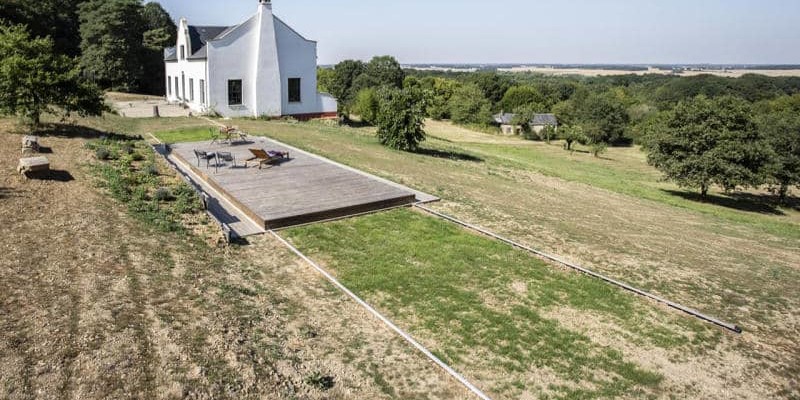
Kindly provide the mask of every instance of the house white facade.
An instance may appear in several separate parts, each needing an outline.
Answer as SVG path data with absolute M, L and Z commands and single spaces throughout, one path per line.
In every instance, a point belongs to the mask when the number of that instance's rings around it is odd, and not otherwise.
M 169 102 L 184 104 L 196 113 L 217 113 L 226 117 L 267 117 L 293 116 L 302 119 L 336 116 L 337 104 L 331 96 L 317 92 L 317 42 L 306 39 L 273 14 L 271 1 L 261 0 L 256 14 L 243 23 L 232 27 L 212 26 L 191 26 L 184 17 L 179 22 L 176 47 L 165 49 L 165 64 L 167 80 L 167 98 Z

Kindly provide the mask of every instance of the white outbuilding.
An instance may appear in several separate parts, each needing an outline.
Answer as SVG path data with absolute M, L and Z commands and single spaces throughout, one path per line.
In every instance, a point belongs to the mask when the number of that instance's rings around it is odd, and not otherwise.
M 219 26 L 192 26 L 183 18 L 179 21 L 177 42 L 175 47 L 165 49 L 165 58 L 167 98 L 170 103 L 183 104 L 196 113 L 215 113 L 227 117 L 269 117 L 292 116 L 300 119 L 336 117 L 337 103 L 331 96 L 317 92 L 317 43 L 305 38 L 273 14 L 271 0 L 260 0 L 257 13 L 239 25 L 229 27 Z

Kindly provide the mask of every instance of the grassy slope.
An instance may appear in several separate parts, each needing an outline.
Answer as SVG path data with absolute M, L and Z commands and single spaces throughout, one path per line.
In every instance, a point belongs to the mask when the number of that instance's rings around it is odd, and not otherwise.
M 692 320 L 676 317 L 651 324 L 650 313 L 660 313 L 636 298 L 596 280 L 559 270 L 501 243 L 470 234 L 449 223 L 406 210 L 401 210 L 350 220 L 295 229 L 286 233 L 303 251 L 328 261 L 328 266 L 335 270 L 344 284 L 390 312 L 391 316 L 404 322 L 420 337 L 424 337 L 442 357 L 475 375 L 478 371 L 490 372 L 489 387 L 504 398 L 518 398 L 526 391 L 538 397 L 545 395 L 560 398 L 591 398 L 660 392 L 659 384 L 663 377 L 628 360 L 615 347 L 604 347 L 582 334 L 564 327 L 558 321 L 542 314 L 557 308 L 566 307 L 611 321 L 620 329 L 615 334 L 627 336 L 632 340 L 673 350 L 692 351 L 716 345 L 720 332 Z M 546 369 L 555 376 L 549 383 L 533 383 L 531 377 L 539 375 Z
M 657 181 L 659 175 L 644 164 L 643 156 L 634 149 L 611 149 L 604 160 L 580 153 L 570 155 L 556 147 L 473 132 L 433 121 L 427 128 L 435 137 L 425 144 L 426 154 L 407 154 L 380 147 L 370 130 L 308 124 L 238 120 L 234 123 L 252 134 L 262 134 L 437 195 L 445 200 L 437 208 L 547 251 L 554 252 L 611 275 L 744 326 L 748 339 L 729 352 L 720 350 L 720 355 L 739 354 L 750 360 L 741 371 L 772 393 L 785 388 L 786 378 L 800 372 L 800 350 L 792 344 L 800 306 L 800 291 L 795 283 L 800 279 L 800 246 L 796 211 L 780 210 L 784 215 L 738 210 L 712 204 L 702 204 L 660 190 L 671 186 Z M 181 138 L 178 134 L 175 140 L 194 140 L 201 136 Z
M 44 132 L 42 143 L 53 150 L 47 154 L 52 166 L 70 179 L 24 180 L 14 170 L 19 152 L 19 138 L 11 120 L 0 118 L 0 220 L 12 235 L 5 238 L 0 268 L 0 398 L 8 400 L 42 398 L 121 399 L 163 398 L 268 399 L 391 399 L 467 399 L 463 388 L 357 306 L 299 261 L 272 237 L 254 238 L 248 247 L 217 247 L 218 228 L 201 214 L 185 220 L 186 231 L 164 232 L 155 221 L 109 196 L 109 175 L 93 176 L 91 165 L 97 162 L 83 140 L 110 133 L 80 127 L 84 125 L 116 132 L 143 133 L 153 129 L 198 125 L 199 121 L 186 119 L 126 120 L 111 116 L 101 119 L 80 120 L 77 126 L 64 126 Z M 161 161 L 161 179 L 179 181 Z

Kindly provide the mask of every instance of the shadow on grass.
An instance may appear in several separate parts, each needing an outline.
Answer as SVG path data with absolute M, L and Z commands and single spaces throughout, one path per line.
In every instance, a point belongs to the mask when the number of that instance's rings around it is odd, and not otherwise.
M 75 138 L 96 139 L 104 138 L 116 141 L 135 141 L 142 140 L 142 137 L 138 135 L 127 135 L 110 132 L 101 131 L 96 129 L 83 126 L 57 123 L 53 124 L 47 124 L 40 127 L 36 130 L 35 135 L 47 137 Z
M 717 195 L 709 194 L 703 199 L 699 193 L 674 190 L 662 189 L 665 193 L 692 201 L 705 203 L 742 211 L 758 213 L 762 214 L 782 216 L 786 214 L 779 208 L 780 205 L 774 196 L 743 193 L 736 193 L 728 195 Z M 793 198 L 794 207 L 798 207 L 797 200 Z
M 340 121 L 339 125 L 341 126 L 345 126 L 353 128 L 360 128 L 371 127 L 372 125 L 368 123 L 361 121 L 347 119 L 343 121 Z
M 38 179 L 43 181 L 64 182 L 71 182 L 76 179 L 68 171 L 64 171 L 55 169 L 43 175 L 35 179 Z
M 416 154 L 418 154 L 437 158 L 448 159 L 458 161 L 482 162 L 485 161 L 481 158 L 470 154 L 459 152 L 452 150 L 441 150 L 424 148 L 420 148 L 415 151 Z

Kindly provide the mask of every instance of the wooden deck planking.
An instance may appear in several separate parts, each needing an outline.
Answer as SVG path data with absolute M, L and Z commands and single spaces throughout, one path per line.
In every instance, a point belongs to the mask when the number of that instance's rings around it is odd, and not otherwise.
M 356 214 L 415 202 L 417 192 L 347 168 L 313 155 L 287 147 L 265 138 L 253 138 L 251 143 L 244 145 L 212 144 L 205 142 L 176 144 L 171 146 L 173 156 L 178 157 L 209 185 L 224 196 L 252 219 L 270 229 Z M 249 148 L 263 148 L 267 150 L 289 151 L 291 159 L 275 166 L 259 170 L 256 164 L 251 162 L 249 168 L 242 168 L 244 160 L 250 157 Z M 203 162 L 198 168 L 193 150 L 212 152 L 230 152 L 235 156 L 238 167 L 222 164 L 216 172 L 213 162 L 208 169 Z

